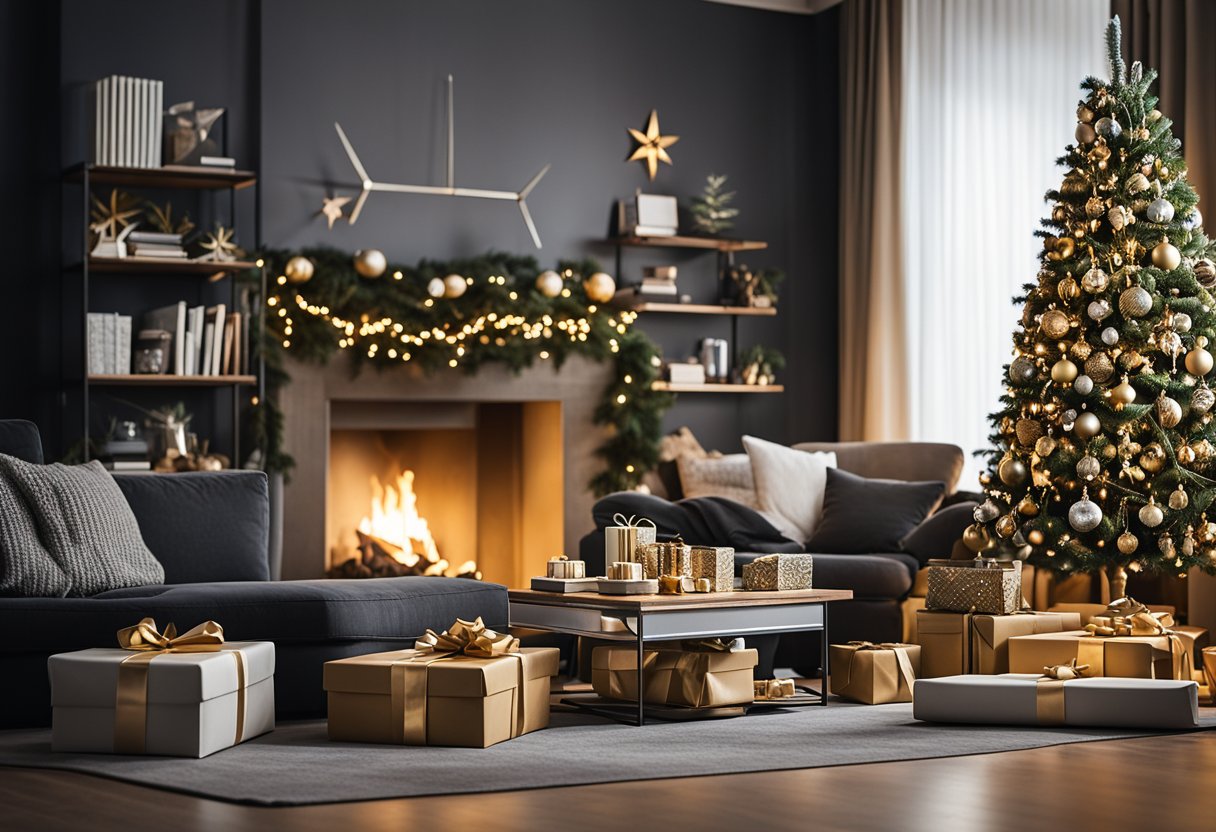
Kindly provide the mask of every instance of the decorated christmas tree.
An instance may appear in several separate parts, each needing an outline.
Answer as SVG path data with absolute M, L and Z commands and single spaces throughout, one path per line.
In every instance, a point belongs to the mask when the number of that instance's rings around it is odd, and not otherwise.
M 994 414 L 989 470 L 980 477 L 987 497 L 963 539 L 974 552 L 1010 545 L 1020 557 L 1063 573 L 1107 571 L 1113 598 L 1124 595 L 1127 570 L 1183 574 L 1190 566 L 1216 572 L 1216 432 L 1212 411 L 1216 398 L 1208 384 L 1214 361 L 1207 347 L 1215 338 L 1216 247 L 1203 233 L 1196 192 L 1188 182 L 1179 143 L 1149 90 L 1157 74 L 1135 62 L 1128 71 L 1122 58 L 1120 22 L 1115 17 L 1106 32 L 1111 79 L 1086 78 L 1077 112 L 1076 141 L 1059 161 L 1067 170 L 1059 189 L 1047 192 L 1051 215 L 1042 222 L 1043 253 L 1036 281 L 1026 284 L 1020 326 L 1015 332 L 1001 410 Z

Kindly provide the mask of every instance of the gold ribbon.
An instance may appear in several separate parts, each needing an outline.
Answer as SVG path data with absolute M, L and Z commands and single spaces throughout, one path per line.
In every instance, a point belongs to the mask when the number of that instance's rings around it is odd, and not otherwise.
M 616 552 L 606 552 L 606 562 L 622 561 L 641 562 L 638 551 L 638 529 L 643 522 L 648 524 L 657 531 L 657 525 L 649 518 L 632 516 L 626 517 L 621 513 L 615 513 L 612 520 L 617 526 L 611 528 L 622 528 L 626 530 L 624 534 L 615 534 Z
M 1044 667 L 1043 675 L 1036 682 L 1036 716 L 1038 724 L 1052 726 L 1066 724 L 1066 704 L 1065 681 L 1073 679 L 1082 678 L 1089 669 L 1089 665 L 1081 664 L 1074 658 L 1067 664 Z
M 905 689 L 911 694 L 916 677 L 907 650 L 907 645 L 899 643 L 875 643 L 868 641 L 849 641 L 848 646 L 854 649 L 844 673 L 844 681 L 839 690 L 845 690 L 850 686 L 853 660 L 859 652 L 891 650 L 895 655 L 897 666 L 896 692 L 897 698 L 901 691 Z
M 141 754 L 146 751 L 147 684 L 150 665 L 156 657 L 170 653 L 230 652 L 236 664 L 237 686 L 236 730 L 233 744 L 239 744 L 243 739 L 246 705 L 246 683 L 248 675 L 245 655 L 238 649 L 225 649 L 222 625 L 210 620 L 198 625 L 185 633 L 178 635 L 174 624 L 170 623 L 162 634 L 153 618 L 145 617 L 137 625 L 118 630 L 117 637 L 120 648 L 135 652 L 119 664 L 115 703 L 114 746 L 116 753 Z
M 1159 637 L 1166 639 L 1171 657 L 1171 671 L 1173 679 L 1190 680 L 1194 674 L 1194 659 L 1192 651 L 1183 635 L 1172 629 L 1173 619 L 1169 613 L 1152 613 L 1142 604 L 1130 598 L 1121 598 L 1109 605 L 1107 618 L 1112 622 L 1111 626 L 1089 623 L 1085 629 L 1101 644 L 1101 639 L 1121 636 L 1144 637 Z M 1097 663 L 1092 652 L 1087 653 L 1091 663 Z M 1152 669 L 1152 678 L 1156 678 L 1155 663 Z M 1079 647 L 1079 655 L 1083 650 Z
M 390 692 L 392 712 L 401 718 L 394 721 L 394 741 L 402 744 L 425 745 L 427 740 L 427 694 L 429 666 L 438 662 L 462 657 L 481 658 L 514 658 L 517 665 L 517 682 L 514 694 L 515 704 L 510 736 L 517 737 L 523 732 L 525 709 L 524 691 L 525 677 L 523 658 L 519 653 L 519 639 L 513 636 L 488 629 L 479 616 L 472 622 L 459 619 L 442 634 L 428 628 L 424 636 L 416 640 L 414 653 L 391 664 Z

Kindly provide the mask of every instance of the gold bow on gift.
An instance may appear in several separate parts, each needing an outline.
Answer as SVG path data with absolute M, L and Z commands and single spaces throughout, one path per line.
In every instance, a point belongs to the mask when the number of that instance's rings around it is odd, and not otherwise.
M 794 679 L 771 679 L 754 681 L 754 699 L 758 701 L 771 700 L 792 697 L 796 694 Z
M 1129 597 L 1110 602 L 1104 617 L 1110 624 L 1088 624 L 1085 628 L 1092 637 L 1101 638 L 1124 636 L 1143 637 L 1160 637 L 1166 639 L 1171 655 L 1172 679 L 1192 680 L 1194 672 L 1194 661 L 1191 646 L 1184 637 L 1173 629 L 1174 621 L 1172 615 L 1167 612 L 1152 612 L 1144 605 Z
M 146 750 L 147 694 L 147 679 L 151 662 L 158 657 L 170 653 L 218 652 L 224 650 L 224 635 L 222 626 L 210 619 L 178 636 L 174 623 L 168 624 L 163 633 L 158 630 L 154 619 L 145 616 L 137 625 L 119 630 L 117 636 L 120 647 L 134 653 L 121 662 L 118 674 L 114 731 L 114 748 L 117 753 L 141 754 Z M 237 704 L 235 744 L 242 742 L 245 717 L 247 668 L 244 655 L 239 649 L 227 650 L 235 659 L 237 676 Z
M 429 666 L 437 662 L 465 657 L 485 659 L 497 657 L 514 658 L 517 666 L 517 692 L 515 697 L 516 711 L 510 736 L 515 737 L 522 733 L 524 721 L 524 665 L 518 638 L 488 629 L 479 616 L 472 622 L 459 619 L 442 634 L 428 628 L 424 636 L 416 640 L 414 653 L 392 663 L 391 671 L 391 706 L 395 715 L 394 737 L 397 742 L 412 745 L 425 745 L 427 736 L 427 694 Z
M 1062 681 L 1084 677 L 1090 666 L 1086 664 L 1079 664 L 1077 659 L 1073 658 L 1068 664 L 1056 665 L 1044 667 L 1043 674 L 1044 679 L 1058 680 Z
M 1090 666 L 1086 664 L 1081 664 L 1074 658 L 1067 664 L 1044 667 L 1043 675 L 1037 680 L 1036 693 L 1036 714 L 1039 725 L 1066 725 L 1065 682 L 1084 677 Z
M 624 527 L 638 527 L 642 523 L 647 523 L 652 527 L 657 528 L 655 523 L 648 518 L 642 517 L 637 517 L 632 515 L 627 518 L 621 513 L 614 513 L 613 521 L 616 525 Z
M 508 634 L 501 634 L 487 628 L 480 616 L 472 622 L 459 619 L 447 630 L 439 635 L 429 628 L 423 637 L 416 640 L 415 649 L 427 653 L 458 653 L 477 658 L 488 658 L 519 651 L 519 639 Z

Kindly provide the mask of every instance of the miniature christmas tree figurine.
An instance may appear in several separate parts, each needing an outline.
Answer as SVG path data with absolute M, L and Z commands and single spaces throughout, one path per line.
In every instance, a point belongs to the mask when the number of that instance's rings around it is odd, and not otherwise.
M 710 174 L 702 194 L 691 199 L 690 211 L 695 228 L 698 233 L 710 236 L 716 236 L 730 230 L 733 225 L 733 220 L 739 213 L 737 208 L 730 207 L 736 192 L 722 192 L 727 179 L 725 175 Z
M 1216 572 L 1216 429 L 1211 420 L 1216 397 L 1208 385 L 1214 359 L 1207 348 L 1216 338 L 1213 290 L 1216 285 L 1216 246 L 1203 234 L 1197 196 L 1188 181 L 1178 139 L 1148 91 L 1157 74 L 1134 62 L 1129 72 L 1122 59 L 1120 22 L 1116 16 L 1106 31 L 1111 80 L 1085 79 L 1075 138 L 1060 161 L 1068 169 L 1059 190 L 1047 192 L 1052 215 L 1042 222 L 1044 248 L 1037 280 L 1025 286 L 1024 308 L 999 412 L 994 414 L 990 468 L 981 478 L 987 497 L 963 539 L 976 553 L 1009 542 L 1034 563 L 1065 573 L 1107 571 L 1113 598 L 1124 596 L 1127 569 L 1182 573 L 1194 566 Z

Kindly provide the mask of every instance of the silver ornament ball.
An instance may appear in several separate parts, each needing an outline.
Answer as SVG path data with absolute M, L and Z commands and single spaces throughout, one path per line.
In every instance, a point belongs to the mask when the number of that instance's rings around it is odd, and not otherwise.
M 1095 126 L 1097 134 L 1109 140 L 1112 140 L 1120 136 L 1122 132 L 1122 126 L 1114 118 L 1108 117 L 1103 117 L 1096 122 Z
M 1137 318 L 1142 317 L 1150 311 L 1152 306 L 1152 298 L 1148 291 L 1140 286 L 1132 286 L 1122 292 L 1119 299 L 1119 309 L 1124 318 Z
M 1076 472 L 1078 476 L 1087 481 L 1092 480 L 1100 474 L 1101 470 L 1101 465 L 1098 459 L 1094 456 L 1086 455 L 1079 460 L 1076 466 Z
M 1152 222 L 1160 224 L 1165 224 L 1170 222 L 1174 216 L 1174 207 L 1169 201 L 1163 198 L 1157 198 L 1151 202 L 1146 210 L 1146 217 Z
M 1100 334 L 1101 341 L 1108 346 L 1113 346 L 1119 342 L 1119 333 L 1117 329 L 1113 327 L 1105 327 Z
M 1092 531 L 1101 523 L 1103 515 L 1099 506 L 1090 500 L 1083 499 L 1073 504 L 1069 509 L 1068 516 L 1070 525 L 1077 531 L 1082 533 Z
M 1104 299 L 1091 302 L 1087 308 L 1087 314 L 1093 320 L 1098 321 L 1102 321 L 1112 313 L 1112 307 L 1109 301 Z
M 1086 375 L 1078 375 L 1073 383 L 1074 391 L 1080 395 L 1085 396 L 1089 395 L 1093 391 L 1094 385 L 1093 379 Z
M 1037 376 L 1038 372 L 1034 362 L 1024 356 L 1018 356 L 1011 364 L 1009 370 L 1010 379 L 1014 382 L 1020 384 L 1028 383 L 1034 380 Z
M 1087 271 L 1082 278 L 1081 285 L 1088 292 L 1092 294 L 1097 294 L 1103 292 L 1107 287 L 1109 280 L 1107 273 L 1100 268 L 1094 267 Z
M 1176 333 L 1188 333 L 1192 327 L 1193 323 L 1191 316 L 1185 313 L 1174 313 L 1172 320 L 1172 327 Z

